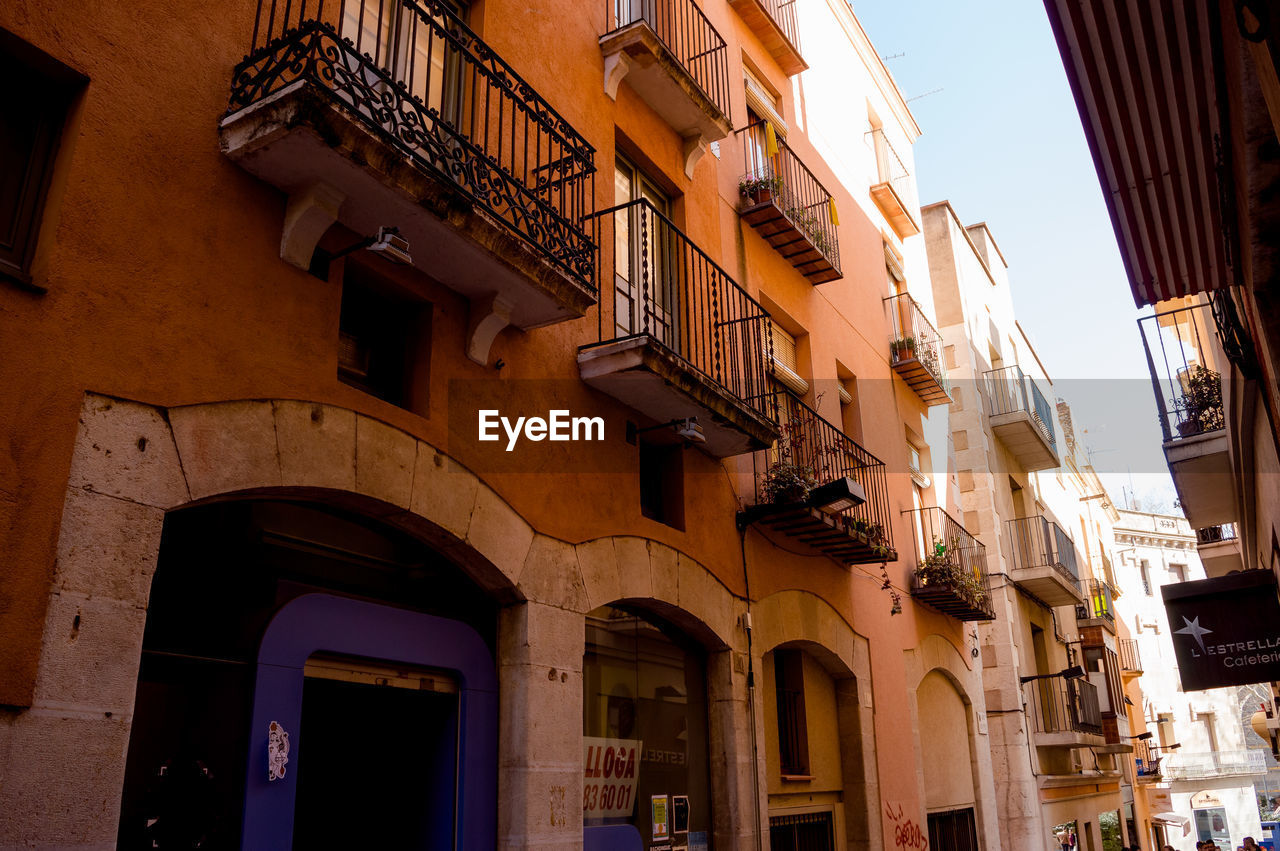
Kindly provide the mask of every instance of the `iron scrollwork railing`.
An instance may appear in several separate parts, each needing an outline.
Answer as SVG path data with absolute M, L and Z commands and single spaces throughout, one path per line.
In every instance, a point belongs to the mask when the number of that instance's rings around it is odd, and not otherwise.
M 746 171 L 738 183 L 744 206 L 768 202 L 773 204 L 808 240 L 838 272 L 840 268 L 839 247 L 836 223 L 832 215 L 833 204 L 831 195 L 781 137 L 775 134 L 776 153 L 771 153 L 765 121 L 757 121 L 737 132 L 743 143 L 743 159 Z
M 777 418 L 769 382 L 771 355 L 772 327 L 768 312 L 648 200 L 638 200 L 591 214 L 588 218 L 597 236 L 600 280 L 613 280 L 613 298 L 601 298 L 599 317 L 600 342 L 646 335 L 735 397 L 743 405 L 776 422 Z
M 893 362 L 914 358 L 929 372 L 943 389 L 949 392 L 949 384 L 943 354 L 943 341 L 939 333 L 927 318 L 917 302 L 906 292 L 884 299 L 890 313 L 891 331 L 890 349 Z
M 589 291 L 595 293 L 593 246 L 579 222 L 592 203 L 595 149 L 524 80 L 440 0 L 344 0 L 314 3 L 259 0 L 250 53 L 234 68 L 230 112 L 254 104 L 301 82 L 309 83 L 422 168 L 450 184 Z
M 1013 569 L 1027 569 L 1046 566 L 1052 567 L 1079 590 L 1080 584 L 1074 545 L 1072 540 L 1059 525 L 1041 516 L 1032 516 L 1008 520 L 1008 532 L 1011 543 Z
M 988 371 L 984 374 L 991 416 L 1020 412 L 1024 412 L 1031 416 L 1041 434 L 1056 454 L 1057 453 L 1056 430 L 1054 426 L 1055 414 L 1053 407 L 1048 403 L 1035 381 L 1023 373 L 1019 366 L 1013 365 Z
M 1063 679 L 1058 676 L 1031 681 L 1033 687 L 1029 702 L 1036 732 L 1051 734 L 1075 732 L 1102 735 L 1102 720 L 1097 688 L 1086 679 Z
M 1140 318 L 1139 324 L 1165 442 L 1180 437 L 1188 437 L 1225 428 L 1220 374 L 1208 366 L 1207 357 L 1213 336 L 1207 306 L 1199 304 Z
M 1231 523 L 1200 528 L 1196 530 L 1197 541 L 1198 545 L 1208 545 L 1238 540 L 1238 534 L 1235 524 Z
M 610 33 L 641 21 L 647 25 L 708 98 L 728 118 L 730 114 L 728 49 L 725 41 L 693 0 L 606 0 L 608 21 L 613 27 L 605 27 Z
M 770 473 L 780 465 L 804 472 L 818 486 L 846 477 L 862 485 L 866 502 L 835 514 L 846 530 L 864 536 L 874 545 L 886 549 L 889 561 L 897 557 L 894 550 L 888 484 L 884 463 L 790 392 L 779 390 L 776 403 L 782 434 L 773 448 L 757 452 L 754 458 L 756 505 L 778 502 L 778 494 L 771 484 L 777 478 Z

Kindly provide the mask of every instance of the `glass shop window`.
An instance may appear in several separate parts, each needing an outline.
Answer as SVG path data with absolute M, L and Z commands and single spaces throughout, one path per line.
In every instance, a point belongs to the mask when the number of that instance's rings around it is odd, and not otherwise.
M 710 796 L 705 653 L 674 629 L 627 610 L 606 605 L 587 615 L 584 663 L 584 826 L 631 824 L 638 828 L 646 848 L 710 843 Z

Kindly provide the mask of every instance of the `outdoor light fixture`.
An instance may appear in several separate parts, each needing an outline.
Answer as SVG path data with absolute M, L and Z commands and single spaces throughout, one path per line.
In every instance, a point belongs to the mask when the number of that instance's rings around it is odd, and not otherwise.
M 1168 745 L 1155 745 L 1149 746 L 1149 750 L 1178 750 L 1181 746 L 1180 742 Z
M 705 432 L 697 422 L 697 417 L 687 417 L 673 420 L 641 429 L 636 427 L 634 423 L 628 421 L 626 431 L 626 439 L 628 443 L 635 444 L 638 436 L 647 432 L 669 428 L 673 428 L 676 435 L 689 444 L 704 444 L 706 440 Z
M 1052 674 L 1044 674 L 1023 676 L 1019 678 L 1021 685 L 1034 680 L 1055 678 L 1060 677 L 1067 680 L 1083 678 L 1085 674 L 1083 667 L 1077 665 L 1066 668 L 1059 672 Z
M 1153 733 L 1148 731 L 1134 736 L 1130 736 L 1124 737 L 1131 740 L 1135 740 L 1144 741 L 1148 740 L 1153 737 Z
M 412 261 L 409 251 L 409 242 L 400 235 L 397 227 L 380 227 L 375 236 L 367 237 L 331 255 L 330 260 L 343 257 L 356 251 L 365 248 L 378 254 L 390 262 L 401 265 L 410 265 Z
M 861 484 L 846 476 L 838 478 L 814 489 L 810 492 L 810 500 L 813 505 L 823 511 L 831 513 L 837 513 L 862 504 L 866 502 L 865 491 Z

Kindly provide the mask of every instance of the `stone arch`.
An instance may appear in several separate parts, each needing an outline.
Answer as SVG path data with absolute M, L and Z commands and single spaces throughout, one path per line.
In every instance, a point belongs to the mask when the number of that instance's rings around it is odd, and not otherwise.
M 908 686 L 908 702 L 916 761 L 918 768 L 918 792 L 922 812 L 926 812 L 930 793 L 924 779 L 930 774 L 926 769 L 937 761 L 925 754 L 922 742 L 922 726 L 925 722 L 919 704 L 919 692 L 926 679 L 933 675 L 940 677 L 954 690 L 964 708 L 964 719 L 970 754 L 970 776 L 973 783 L 975 819 L 980 847 L 992 848 L 993 836 L 998 833 L 990 750 L 981 744 L 981 738 L 986 736 L 985 699 L 980 667 L 974 657 L 943 636 L 933 633 L 923 637 L 915 648 L 904 651 Z
M 880 846 L 881 820 L 872 696 L 869 642 L 855 631 L 830 604 L 813 594 L 797 590 L 782 590 L 752 604 L 752 652 L 755 669 L 762 672 L 765 654 L 780 648 L 800 648 L 818 661 L 835 682 L 846 840 L 841 846 L 861 850 Z M 770 685 L 757 686 L 755 698 L 756 741 L 766 742 L 764 692 Z M 766 758 L 760 757 L 757 778 L 762 794 L 761 806 L 767 808 Z

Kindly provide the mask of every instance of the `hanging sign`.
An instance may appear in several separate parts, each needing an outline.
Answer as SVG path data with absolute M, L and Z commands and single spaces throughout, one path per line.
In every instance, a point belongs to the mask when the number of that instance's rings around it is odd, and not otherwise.
M 584 786 L 583 809 L 584 819 L 599 818 L 630 817 L 634 809 L 639 769 L 639 756 L 642 751 L 642 740 L 584 737 Z
M 272 721 L 269 726 L 267 747 L 268 765 L 268 781 L 282 780 L 285 776 L 290 747 L 289 742 L 289 735 L 278 722 Z
M 1161 591 L 1171 630 L 1183 691 L 1189 691 L 1280 680 L 1280 603 L 1277 599 L 1276 580 L 1271 571 L 1249 570 L 1216 578 L 1163 585 Z

